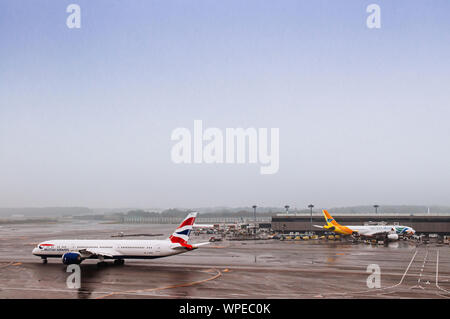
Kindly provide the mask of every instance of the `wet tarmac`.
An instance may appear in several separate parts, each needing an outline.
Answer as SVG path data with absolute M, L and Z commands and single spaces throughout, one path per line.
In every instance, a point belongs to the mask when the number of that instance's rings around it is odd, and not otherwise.
M 288 241 L 282 242 L 275 240 L 217 242 L 188 253 L 154 260 L 127 260 L 125 265 L 112 265 L 98 267 L 95 260 L 84 261 L 81 265 L 81 289 L 67 289 L 66 280 L 70 275 L 60 259 L 49 259 L 49 264 L 42 264 L 39 258 L 31 255 L 32 248 L 41 241 L 52 239 L 108 239 L 120 232 L 127 234 L 165 234 L 157 237 L 131 237 L 135 239 L 161 239 L 167 238 L 177 225 L 142 225 L 104 224 L 92 222 L 69 222 L 51 224 L 1 225 L 0 230 L 0 298 L 219 298 L 314 298 L 450 298 L 450 245 L 420 245 L 408 241 L 392 242 L 387 246 L 358 243 L 326 241 Z M 367 281 L 371 274 L 366 267 L 376 264 L 381 271 L 379 288 L 368 288 Z M 208 238 L 193 237 L 193 242 L 204 241 Z

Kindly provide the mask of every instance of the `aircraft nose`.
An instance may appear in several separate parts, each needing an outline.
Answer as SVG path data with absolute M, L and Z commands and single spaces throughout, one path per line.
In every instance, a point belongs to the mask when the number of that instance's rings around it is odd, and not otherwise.
M 38 253 L 38 248 L 34 248 L 32 251 L 32 254 L 35 255 Z

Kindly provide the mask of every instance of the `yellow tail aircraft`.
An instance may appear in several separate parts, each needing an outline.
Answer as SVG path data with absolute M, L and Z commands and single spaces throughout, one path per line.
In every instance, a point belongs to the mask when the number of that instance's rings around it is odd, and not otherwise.
M 335 219 L 329 214 L 327 210 L 322 210 L 327 224 L 323 226 L 313 225 L 316 227 L 335 232 L 336 233 L 344 235 L 352 235 L 356 237 L 360 236 L 372 238 L 382 238 L 392 240 L 397 240 L 401 236 L 412 236 L 416 231 L 412 228 L 407 226 L 391 225 L 358 225 L 344 226 L 337 223 Z

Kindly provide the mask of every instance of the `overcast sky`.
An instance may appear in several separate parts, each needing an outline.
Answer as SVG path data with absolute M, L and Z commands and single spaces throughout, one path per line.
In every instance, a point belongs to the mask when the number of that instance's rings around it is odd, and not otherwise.
M 0 207 L 51 206 L 124 207 L 182 207 L 259 205 L 264 206 L 305 206 L 310 203 L 323 207 L 363 204 L 397 204 L 450 205 L 450 4 L 449 0 L 421 1 L 404 0 L 390 1 L 307 1 L 211 0 L 121 1 L 104 0 L 38 1 L 1 0 L 0 5 Z M 278 174 L 260 175 L 259 164 L 176 164 L 171 161 L 171 132 L 178 127 L 193 129 L 193 120 L 202 120 L 204 128 L 280 128 L 280 164 Z M 72 2 L 81 6 L 81 29 L 68 29 L 66 8 Z M 381 29 L 368 29 L 366 8 L 372 2 L 381 6 Z

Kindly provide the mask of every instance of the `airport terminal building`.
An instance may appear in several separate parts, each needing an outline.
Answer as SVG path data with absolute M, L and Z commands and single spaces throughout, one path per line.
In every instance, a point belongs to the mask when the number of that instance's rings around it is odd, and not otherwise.
M 340 225 L 346 225 L 383 224 L 381 223 L 389 224 L 409 226 L 415 229 L 418 234 L 429 234 L 450 235 L 450 215 L 430 215 L 426 214 L 422 215 L 404 215 L 382 214 L 375 215 L 371 214 L 362 215 L 344 214 L 339 215 L 332 215 Z M 312 217 L 312 224 L 310 214 L 278 214 L 272 217 L 272 229 L 277 232 L 283 233 L 312 231 L 317 232 L 324 232 L 320 229 L 311 225 L 325 225 L 323 214 L 314 213 Z

